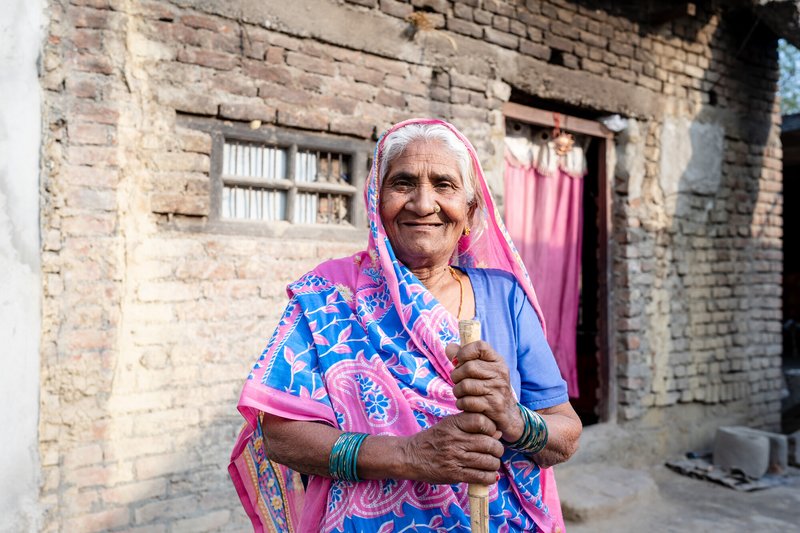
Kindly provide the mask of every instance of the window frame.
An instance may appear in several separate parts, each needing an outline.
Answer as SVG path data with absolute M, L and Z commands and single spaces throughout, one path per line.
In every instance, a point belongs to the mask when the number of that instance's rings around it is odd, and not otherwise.
M 254 129 L 247 124 L 196 117 L 187 117 L 181 122 L 182 126 L 206 132 L 211 136 L 212 144 L 210 154 L 210 212 L 203 231 L 276 237 L 302 238 L 331 241 L 362 241 L 368 233 L 366 212 L 362 196 L 369 169 L 367 165 L 374 150 L 374 143 L 355 138 L 266 125 Z M 223 154 L 225 141 L 262 144 L 286 149 L 287 179 L 274 182 L 275 187 L 270 187 L 269 182 L 260 182 L 254 185 L 274 190 L 287 189 L 286 220 L 274 221 L 222 218 L 223 176 Z M 349 158 L 352 185 L 354 189 L 351 202 L 352 216 L 352 225 L 327 224 L 300 224 L 291 222 L 294 206 L 294 198 L 297 192 L 330 192 L 334 194 L 350 193 L 350 186 L 306 183 L 299 186 L 294 180 L 295 153 L 299 150 L 307 150 L 339 153 Z M 234 184 L 244 180 L 230 180 Z

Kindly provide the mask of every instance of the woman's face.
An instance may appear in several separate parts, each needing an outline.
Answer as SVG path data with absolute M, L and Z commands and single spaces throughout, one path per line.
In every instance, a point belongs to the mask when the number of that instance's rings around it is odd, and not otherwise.
M 390 164 L 381 186 L 380 211 L 382 221 L 397 258 L 410 268 L 428 268 L 447 265 L 471 213 L 458 164 L 455 158 L 442 142 L 413 141 Z M 435 213 L 436 203 L 442 209 Z

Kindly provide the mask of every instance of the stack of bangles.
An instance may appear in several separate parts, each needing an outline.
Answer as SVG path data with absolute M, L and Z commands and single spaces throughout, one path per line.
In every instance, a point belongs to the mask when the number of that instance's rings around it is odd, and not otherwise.
M 524 428 L 523 433 L 517 441 L 513 442 L 502 441 L 506 446 L 517 451 L 534 454 L 539 452 L 545 448 L 548 440 L 548 428 L 543 418 L 536 412 L 520 404 L 518 404 L 524 423 Z
M 329 473 L 333 479 L 355 482 L 361 481 L 357 475 L 357 459 L 360 448 L 367 435 L 364 433 L 357 433 L 345 432 L 340 435 L 335 442 L 329 456 Z

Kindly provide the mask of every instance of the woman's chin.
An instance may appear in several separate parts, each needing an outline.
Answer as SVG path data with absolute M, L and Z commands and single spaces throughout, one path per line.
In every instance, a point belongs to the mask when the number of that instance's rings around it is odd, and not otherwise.
M 438 246 L 432 245 L 429 247 L 417 247 L 404 253 L 397 253 L 398 259 L 405 265 L 412 270 L 422 268 L 432 268 L 449 264 L 450 257 L 452 256 L 452 250 L 447 251 L 442 245 Z

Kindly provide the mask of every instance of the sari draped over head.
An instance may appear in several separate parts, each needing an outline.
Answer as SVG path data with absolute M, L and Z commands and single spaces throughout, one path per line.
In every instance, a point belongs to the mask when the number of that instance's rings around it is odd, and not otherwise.
M 311 475 L 304 491 L 299 474 L 266 458 L 259 420 L 263 412 L 293 420 L 321 422 L 346 431 L 382 435 L 409 436 L 432 426 L 445 417 L 457 413 L 450 374 L 454 367 L 445 353 L 445 345 L 459 341 L 458 323 L 406 266 L 397 260 L 379 215 L 380 170 L 383 139 L 393 132 L 410 124 L 440 124 L 452 131 L 467 148 L 482 198 L 482 227 L 461 238 L 452 262 L 457 266 L 500 269 L 514 276 L 542 322 L 542 315 L 528 274 L 495 209 L 474 148 L 451 124 L 435 119 L 414 119 L 395 125 L 379 139 L 365 191 L 369 229 L 368 249 L 350 257 L 325 262 L 286 288 L 290 301 L 276 329 L 245 383 L 238 406 L 246 421 L 233 450 L 229 472 L 246 511 L 256 531 L 344 532 L 469 531 L 467 484 L 441 485 L 394 479 L 349 482 Z M 502 459 L 501 478 L 490 490 L 490 514 L 493 531 L 564 531 L 552 469 L 541 469 L 525 455 L 508 449 Z

